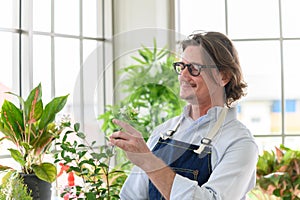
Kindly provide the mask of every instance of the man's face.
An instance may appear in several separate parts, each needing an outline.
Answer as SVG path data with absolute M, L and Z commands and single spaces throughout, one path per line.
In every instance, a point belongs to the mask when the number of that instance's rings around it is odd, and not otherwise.
M 191 104 L 196 105 L 213 105 L 214 98 L 218 98 L 223 99 L 224 91 L 221 82 L 222 78 L 216 67 L 214 68 L 202 69 L 200 75 L 195 77 L 191 75 L 186 67 L 178 77 L 180 84 L 180 97 L 184 100 Z M 184 51 L 182 56 L 182 60 L 185 64 L 190 63 L 196 63 L 202 65 L 212 65 L 212 63 L 208 63 L 204 59 L 205 53 L 199 46 L 188 46 Z

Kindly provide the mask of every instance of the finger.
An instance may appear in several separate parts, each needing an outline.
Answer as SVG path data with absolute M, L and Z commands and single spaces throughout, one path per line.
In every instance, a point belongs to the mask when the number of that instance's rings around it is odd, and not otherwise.
M 116 131 L 118 132 L 114 132 L 110 137 L 112 139 L 116 139 L 129 140 L 130 138 L 130 134 L 129 134 L 126 132 L 120 131 Z
M 129 124 L 123 121 L 117 119 L 113 119 L 112 122 L 124 129 L 125 131 L 135 136 L 139 136 L 140 137 L 141 135 L 136 129 Z
M 124 150 L 125 151 L 127 151 L 128 141 L 127 141 L 123 139 L 116 139 L 111 137 L 109 143 L 114 146 L 116 146 Z

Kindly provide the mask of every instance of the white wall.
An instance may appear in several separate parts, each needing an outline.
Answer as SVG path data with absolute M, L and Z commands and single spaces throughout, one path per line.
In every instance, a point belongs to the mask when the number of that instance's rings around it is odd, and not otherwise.
M 113 13 L 113 23 L 114 35 L 113 39 L 114 49 L 114 62 L 113 64 L 115 71 L 121 68 L 135 63 L 131 56 L 136 53 L 137 49 L 141 48 L 141 44 L 150 48 L 153 47 L 153 39 L 156 38 L 158 48 L 161 48 L 167 45 L 173 50 L 175 38 L 174 31 L 175 21 L 174 12 L 175 0 L 114 0 L 113 3 L 114 8 Z M 118 92 L 118 84 L 122 78 L 115 74 L 115 86 L 113 95 L 115 100 L 121 99 L 123 95 Z

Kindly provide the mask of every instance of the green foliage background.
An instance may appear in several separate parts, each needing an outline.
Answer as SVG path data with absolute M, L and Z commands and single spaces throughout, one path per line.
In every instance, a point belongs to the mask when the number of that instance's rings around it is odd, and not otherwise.
M 117 73 L 123 77 L 118 83 L 118 91 L 113 92 L 123 92 L 127 96 L 115 105 L 107 105 L 105 113 L 99 116 L 99 120 L 103 121 L 102 130 L 108 137 L 114 130 L 119 129 L 111 121 L 114 117 L 128 122 L 143 134 L 144 139 L 147 140 L 154 128 L 168 119 L 169 119 L 180 114 L 185 103 L 179 98 L 179 85 L 177 75 L 174 71 L 172 65 L 176 57 L 165 47 L 161 49 L 157 48 L 156 41 L 154 38 L 153 48 L 143 46 L 138 51 L 138 56 L 132 57 L 134 64 L 123 68 Z M 125 163 L 124 154 L 118 151 L 118 162 Z
M 118 73 L 125 77 L 118 83 L 119 87 L 117 92 L 121 92 L 127 94 L 125 98 L 120 101 L 115 105 L 108 105 L 105 113 L 99 116 L 99 120 L 103 120 L 102 132 L 103 130 L 109 136 L 117 127 L 110 121 L 114 118 L 118 118 L 126 121 L 130 123 L 141 132 L 146 140 L 155 127 L 170 118 L 178 115 L 181 113 L 184 102 L 180 100 L 178 96 L 179 92 L 179 85 L 176 74 L 173 69 L 172 63 L 174 62 L 175 58 L 167 48 L 158 49 L 154 39 L 154 45 L 151 49 L 144 46 L 138 51 L 138 57 L 131 57 L 136 63 L 121 69 Z M 126 114 L 120 112 L 125 106 Z M 138 113 L 135 117 L 129 116 L 136 112 Z

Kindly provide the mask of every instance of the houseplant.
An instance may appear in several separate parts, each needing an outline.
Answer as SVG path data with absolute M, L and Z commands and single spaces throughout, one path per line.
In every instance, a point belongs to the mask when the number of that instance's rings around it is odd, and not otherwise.
M 102 131 L 108 135 L 110 135 L 117 127 L 111 121 L 112 118 L 120 118 L 124 120 L 122 116 L 122 110 L 125 106 L 126 109 L 136 110 L 138 114 L 135 121 L 131 120 L 133 126 L 142 133 L 146 141 L 150 134 L 155 127 L 163 122 L 167 119 L 180 114 L 182 108 L 185 103 L 179 98 L 179 85 L 176 73 L 175 73 L 172 65 L 175 60 L 175 56 L 165 47 L 160 49 L 157 47 L 156 40 L 154 39 L 152 48 L 143 46 L 138 50 L 138 56 L 131 56 L 135 63 L 119 70 L 118 73 L 123 77 L 118 84 L 120 91 L 127 96 L 113 105 L 108 105 L 105 113 L 101 114 L 98 119 L 103 120 Z
M 8 169 L 2 173 L 6 173 L 2 179 L 0 186 L 0 200 L 32 200 L 31 194 L 29 190 L 29 193 L 28 190 L 27 185 L 24 184 L 23 180 L 20 176 L 18 172 L 15 170 Z
M 105 145 L 98 147 L 95 146 L 95 142 L 89 143 L 86 139 L 86 135 L 82 132 L 80 132 L 80 126 L 78 122 L 73 126 L 68 121 L 62 122 L 65 127 L 68 127 L 60 137 L 61 141 L 56 143 L 58 150 L 55 154 L 55 162 L 60 164 L 61 168 L 58 177 L 67 172 L 67 184 L 61 188 L 61 196 L 65 199 L 71 199 L 75 200 L 79 199 L 96 200 L 110 200 L 119 199 L 119 192 L 124 181 L 127 177 L 121 166 L 115 166 L 113 169 L 110 165 L 111 158 L 114 156 L 113 148 Z
M 166 47 L 158 48 L 157 46 L 155 38 L 153 41 L 153 47 L 147 47 L 143 45 L 137 52 L 137 56 L 132 56 L 133 64 L 122 68 L 117 73 L 123 78 L 118 82 L 119 90 L 126 97 L 112 105 L 107 105 L 106 111 L 97 118 L 103 122 L 101 129 L 105 134 L 107 136 L 111 135 L 118 128 L 112 121 L 113 118 L 117 118 L 128 122 L 143 134 L 143 138 L 147 140 L 154 128 L 168 119 L 180 114 L 185 103 L 179 97 L 179 84 L 176 73 L 175 73 L 172 65 L 176 58 Z M 116 148 L 116 163 L 125 163 L 129 160 L 127 160 L 124 152 Z M 132 166 L 130 165 L 126 165 L 128 171 Z M 132 115 L 125 114 L 128 110 Z M 124 116 L 124 110 L 126 111 Z
M 16 96 L 20 103 L 20 108 L 9 101 L 5 100 L 1 108 L 0 127 L 0 131 L 5 135 L 0 140 L 6 139 L 13 143 L 16 147 L 7 149 L 11 152 L 11 157 L 21 165 L 22 173 L 21 173 L 26 183 L 32 182 L 30 177 L 38 181 L 42 181 L 37 185 L 43 185 L 45 180 L 45 182 L 49 183 L 44 186 L 51 187 L 50 183 L 54 181 L 56 178 L 57 172 L 56 167 L 54 164 L 47 162 L 43 162 L 43 157 L 48 151 L 52 144 L 52 142 L 62 131 L 63 127 L 56 126 L 54 122 L 56 114 L 63 109 L 66 103 L 68 95 L 54 98 L 44 107 L 42 100 L 42 86 L 40 84 L 31 91 L 26 100 L 16 94 L 10 93 L 9 94 Z
M 257 165 L 257 187 L 266 194 L 270 196 L 270 199 L 278 197 L 285 200 L 300 200 L 300 151 L 288 148 L 281 145 L 279 148 L 275 147 L 275 151 L 264 151 L 262 155 L 260 155 Z

